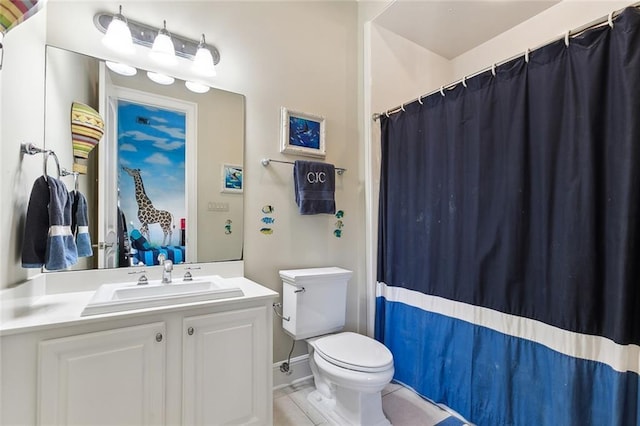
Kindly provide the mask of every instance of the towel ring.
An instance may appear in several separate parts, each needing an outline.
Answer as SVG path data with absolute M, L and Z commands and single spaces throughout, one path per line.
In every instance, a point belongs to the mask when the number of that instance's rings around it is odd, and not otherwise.
M 50 150 L 48 150 L 44 152 L 43 159 L 43 174 L 46 182 L 47 179 L 48 181 L 47 165 L 49 156 L 53 156 L 54 159 L 56 164 L 57 175 L 58 179 L 60 178 L 61 174 L 61 170 L 59 162 L 56 153 Z

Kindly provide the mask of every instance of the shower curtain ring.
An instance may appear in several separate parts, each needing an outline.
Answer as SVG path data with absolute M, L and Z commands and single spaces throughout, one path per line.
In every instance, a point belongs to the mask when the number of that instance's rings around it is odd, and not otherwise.
M 611 28 L 613 28 L 614 27 L 613 22 L 613 11 L 611 11 L 608 16 L 608 23 Z
M 530 49 L 526 49 L 525 54 L 525 62 L 528 63 L 529 61 L 529 57 Z
M 494 64 L 496 63 L 492 64 L 492 68 L 491 70 L 493 77 L 496 77 L 497 73 L 496 75 L 496 64 Z
M 405 112 L 403 111 L 405 111 L 404 104 L 401 104 L 401 111 Z
M 463 87 L 467 88 L 466 80 L 466 76 L 463 76 L 462 79 L 462 83 Z
M 569 41 L 570 35 L 570 31 L 568 31 L 565 33 L 565 37 L 564 39 L 566 47 L 569 47 Z
M 444 92 L 444 88 L 442 85 L 440 88 L 440 93 L 444 98 L 445 94 Z
M 418 99 L 418 103 L 421 105 L 423 105 L 422 98 L 422 96 L 419 96 Z

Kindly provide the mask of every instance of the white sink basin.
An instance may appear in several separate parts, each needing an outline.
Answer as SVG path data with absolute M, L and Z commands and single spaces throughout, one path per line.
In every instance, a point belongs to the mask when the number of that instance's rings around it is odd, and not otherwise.
M 228 285 L 222 277 L 216 275 L 204 277 L 190 281 L 174 281 L 169 284 L 163 284 L 158 281 L 151 281 L 146 285 L 138 285 L 134 282 L 111 284 L 104 284 L 96 292 L 82 312 L 81 316 L 93 315 L 137 309 L 195 302 L 245 296 L 240 288 Z

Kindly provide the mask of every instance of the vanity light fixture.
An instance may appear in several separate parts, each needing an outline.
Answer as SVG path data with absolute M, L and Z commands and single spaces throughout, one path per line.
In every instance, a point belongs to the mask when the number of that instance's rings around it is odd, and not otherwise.
M 166 28 L 166 19 L 163 23 L 163 28 L 159 30 L 154 40 L 151 51 L 150 57 L 157 62 L 163 65 L 175 65 L 177 62 L 174 45 L 170 34 Z
M 134 53 L 135 49 L 134 49 L 132 36 L 126 19 L 122 14 L 122 7 L 120 4 L 119 9 L 119 13 L 113 16 L 111 21 L 108 26 L 105 35 L 102 39 L 103 44 L 113 50 L 120 53 L 129 55 Z
M 213 56 L 212 57 L 211 51 L 207 48 L 204 34 L 202 34 L 200 41 L 197 48 L 196 54 L 193 61 L 192 70 L 196 73 L 202 76 L 209 77 L 215 77 L 216 73 Z
M 173 65 L 177 63 L 177 56 L 192 61 L 191 72 L 197 75 L 201 81 L 192 81 L 187 84 L 188 89 L 198 93 L 204 93 L 210 89 L 206 79 L 216 76 L 215 66 L 220 62 L 220 53 L 214 46 L 207 44 L 203 33 L 198 41 L 174 34 L 168 34 L 165 21 L 161 30 L 148 25 L 125 18 L 122 14 L 122 6 L 120 12 L 116 15 L 101 12 L 94 16 L 94 23 L 98 30 L 105 34 L 110 31 L 113 21 L 117 28 L 125 27 L 130 35 L 132 42 L 151 49 L 151 56 L 164 65 Z M 136 71 L 133 67 L 115 62 L 108 62 L 107 66 L 115 72 L 125 75 L 134 75 Z M 174 78 L 159 73 L 148 72 L 148 77 L 155 82 L 161 84 L 173 84 Z M 117 48 L 117 52 L 124 53 L 123 48 Z M 126 35 L 120 37 L 127 39 Z
M 152 47 L 157 35 L 160 30 L 152 26 L 135 21 L 131 19 L 127 19 L 127 23 L 132 37 L 133 43 L 150 48 Z M 190 60 L 195 58 L 198 48 L 203 40 L 195 40 L 173 33 L 170 38 L 174 46 L 176 56 Z M 100 12 L 94 16 L 94 23 L 97 29 L 103 33 L 106 33 L 109 26 L 114 17 L 111 13 Z M 214 46 L 204 43 L 204 47 L 208 49 L 212 56 L 214 65 L 218 64 L 220 60 L 220 53 Z
M 172 77 L 168 76 L 164 74 L 148 71 L 147 74 L 148 78 L 155 82 L 156 83 L 163 85 L 170 85 L 174 83 L 175 79 Z

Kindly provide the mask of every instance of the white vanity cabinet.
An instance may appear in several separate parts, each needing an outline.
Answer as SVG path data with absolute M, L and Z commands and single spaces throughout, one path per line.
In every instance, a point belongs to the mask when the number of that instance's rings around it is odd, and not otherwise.
M 38 377 L 39 407 L 39 424 L 50 425 L 95 425 L 99 424 L 124 425 L 155 425 L 164 424 L 165 354 L 165 323 L 153 323 L 145 325 L 136 326 L 41 341 L 39 345 Z
M 89 296 L 83 296 L 78 307 L 70 297 L 56 295 L 41 301 L 49 309 L 58 303 L 63 321 L 45 323 L 51 316 L 31 320 L 26 327 L 0 327 L 0 424 L 83 425 L 272 425 L 272 305 L 277 293 L 244 279 L 239 279 L 245 298 L 190 304 L 89 317 L 79 315 Z M 68 313 L 72 308 L 78 315 Z

